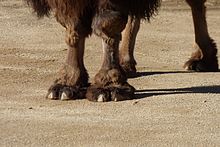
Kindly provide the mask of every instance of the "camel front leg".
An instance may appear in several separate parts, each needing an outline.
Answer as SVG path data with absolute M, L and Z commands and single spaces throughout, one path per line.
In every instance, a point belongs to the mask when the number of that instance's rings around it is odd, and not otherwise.
M 213 39 L 209 36 L 206 19 L 206 9 L 205 4 L 204 4 L 206 0 L 186 0 L 187 2 L 190 6 L 192 11 L 193 21 L 194 23 L 195 39 L 197 50 L 195 53 L 193 53 L 191 58 L 185 63 L 184 67 L 188 69 L 188 70 L 203 71 L 211 72 L 212 71 L 218 71 L 218 66 L 217 51 L 217 47 Z
M 126 24 L 127 18 L 126 16 L 121 16 L 120 12 L 109 10 L 104 10 L 95 16 L 93 23 L 93 27 L 94 33 L 102 38 L 103 44 L 103 62 L 100 70 L 95 76 L 94 80 L 91 86 L 88 88 L 86 96 L 88 100 L 101 102 L 112 101 L 118 101 L 132 99 L 134 96 L 134 88 L 127 83 L 127 79 L 125 74 L 121 68 L 119 64 L 119 44 L 121 37 L 121 32 L 124 28 Z
M 88 88 L 88 75 L 86 70 L 84 66 L 83 57 L 84 52 L 85 36 L 87 35 L 82 35 L 81 30 L 76 29 L 81 27 L 77 27 L 70 25 L 72 26 L 67 27 L 67 32 L 66 41 L 69 47 L 66 61 L 64 65 L 59 72 L 58 78 L 55 81 L 53 85 L 49 88 L 47 98 L 50 99 L 54 99 L 67 100 L 74 99 L 85 98 L 86 88 L 87 86 Z
M 120 64 L 123 69 L 128 77 L 133 77 L 136 73 L 136 62 L 134 56 L 134 50 L 135 46 L 136 38 L 137 35 L 140 27 L 140 19 L 139 19 L 129 16 L 128 21 L 124 30 L 122 33 L 122 40 L 120 48 Z

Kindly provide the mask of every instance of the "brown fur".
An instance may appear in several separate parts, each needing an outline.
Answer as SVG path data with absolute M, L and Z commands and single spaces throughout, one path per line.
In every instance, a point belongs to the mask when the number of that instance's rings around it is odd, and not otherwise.
M 99 11 L 103 9 L 115 10 L 120 11 L 125 14 L 133 16 L 140 18 L 147 18 L 149 19 L 157 10 L 160 5 L 160 0 L 137 0 L 139 1 L 133 0 L 25 0 L 29 5 L 33 7 L 34 11 L 39 15 L 37 16 L 41 17 L 49 14 L 51 10 L 55 9 L 56 13 L 61 14 L 67 17 L 67 16 L 73 18 L 78 18 L 89 9 L 92 9 L 96 11 Z
M 59 13 L 67 16 L 78 17 L 82 14 L 85 8 L 86 7 L 90 4 L 92 0 L 26 0 L 28 4 L 32 6 L 34 10 L 38 15 L 40 17 L 45 16 L 43 15 L 48 15 L 52 9 L 56 9 L 57 13 Z M 72 13 L 73 12 L 75 13 Z
M 49 16 L 51 8 L 48 3 L 47 1 L 43 0 L 26 0 L 28 4 L 28 5 L 32 6 L 32 7 L 35 13 L 36 12 L 39 18 L 40 17 L 41 17 L 45 15 Z

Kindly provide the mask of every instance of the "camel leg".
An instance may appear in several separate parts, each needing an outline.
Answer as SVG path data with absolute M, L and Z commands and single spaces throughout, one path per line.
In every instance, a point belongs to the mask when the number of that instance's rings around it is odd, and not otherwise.
M 86 89 L 88 85 L 88 75 L 84 65 L 83 59 L 84 49 L 85 37 L 88 35 L 81 32 L 82 28 L 82 27 L 79 23 L 79 25 L 71 26 L 66 27 L 66 42 L 69 46 L 68 53 L 65 64 L 64 65 L 59 72 L 58 78 L 55 81 L 53 85 L 49 88 L 47 98 L 50 99 L 56 99 L 65 100 L 83 98 L 85 97 Z
M 132 99 L 134 95 L 134 88 L 127 83 L 127 79 L 124 73 L 119 64 L 119 44 L 121 37 L 121 33 L 125 26 L 127 21 L 127 16 L 122 16 L 119 12 L 107 10 L 104 10 L 97 14 L 93 20 L 93 27 L 94 33 L 102 38 L 103 44 L 103 49 L 104 55 L 103 62 L 100 70 L 95 76 L 94 80 L 91 86 L 88 88 L 86 96 L 88 100 L 101 102 L 112 101 L 118 101 L 123 100 Z
M 213 39 L 210 38 L 208 31 L 206 19 L 206 8 L 204 2 L 205 4 L 206 0 L 186 0 L 186 1 L 190 6 L 191 7 L 194 24 L 195 37 L 196 47 L 197 45 L 197 50 L 196 52 L 192 54 L 191 58 L 185 63 L 184 67 L 188 69 L 188 70 L 203 71 L 218 71 L 217 49 L 216 45 L 213 40 Z
M 127 76 L 130 77 L 134 76 L 136 73 L 136 62 L 134 56 L 134 50 L 136 38 L 138 32 L 140 27 L 140 19 L 136 19 L 136 18 L 129 17 L 125 28 L 122 34 L 122 40 L 120 48 L 120 64 L 124 70 Z

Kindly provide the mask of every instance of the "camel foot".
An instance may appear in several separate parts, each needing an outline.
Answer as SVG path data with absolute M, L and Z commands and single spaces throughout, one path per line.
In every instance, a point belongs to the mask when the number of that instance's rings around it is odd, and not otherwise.
M 91 101 L 97 102 L 101 102 L 116 101 L 130 100 L 134 98 L 134 94 L 135 88 L 130 85 L 127 83 L 123 84 L 125 85 L 115 85 L 103 87 L 100 87 L 96 85 L 91 85 L 87 90 L 86 98 Z
M 53 85 L 49 88 L 48 93 L 46 97 L 47 99 L 54 100 L 63 100 L 61 101 L 70 100 L 81 99 L 85 98 L 86 91 L 87 87 L 72 86 L 68 86 L 59 84 L 54 84 L 56 85 Z
M 132 78 L 136 76 L 137 72 L 135 65 L 130 65 L 132 64 L 128 65 L 121 65 L 124 72 L 127 78 Z
M 205 60 L 201 59 L 191 59 L 189 60 L 185 63 L 184 68 L 188 70 L 193 70 L 199 72 L 214 72 L 218 71 L 218 63 L 217 59 L 210 61 Z
M 127 77 L 127 78 L 131 78 L 135 77 L 137 73 L 136 66 L 136 62 L 132 63 L 127 63 L 125 62 L 120 64 L 124 72 Z

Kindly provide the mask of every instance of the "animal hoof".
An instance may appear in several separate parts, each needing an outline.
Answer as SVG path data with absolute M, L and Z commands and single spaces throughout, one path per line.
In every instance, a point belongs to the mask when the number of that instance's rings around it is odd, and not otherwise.
M 86 98 L 91 101 L 97 102 L 101 102 L 116 101 L 130 100 L 134 98 L 134 93 L 135 89 L 131 86 L 128 84 L 125 85 L 121 86 L 116 85 L 118 86 L 105 87 L 103 88 L 97 87 L 94 85 L 90 86 L 87 90 Z
M 58 84 L 57 85 L 51 86 L 48 91 L 48 93 L 46 97 L 46 98 L 51 100 L 55 100 L 59 99 L 59 91 L 61 90 L 62 86 Z
M 53 92 L 52 92 L 48 93 L 48 95 L 46 97 L 47 99 L 54 100 L 58 99 L 58 95 L 57 97 Z
M 135 88 L 130 85 L 127 83 L 125 83 L 127 84 L 121 87 L 112 88 L 114 89 L 112 90 L 111 91 L 111 100 L 116 102 L 117 101 L 130 100 L 134 98 L 134 96 Z
M 101 94 L 100 94 L 97 99 L 97 102 L 104 102 L 105 98 L 106 100 L 105 95 Z
M 109 89 L 99 88 L 94 85 L 95 86 L 91 86 L 87 89 L 86 98 L 91 101 L 98 102 L 105 102 L 110 101 L 110 94 L 108 90 Z
M 59 84 L 55 85 L 51 86 L 51 87 L 48 91 L 48 93 L 46 97 L 47 99 L 54 100 L 58 100 L 58 99 L 63 101 L 68 100 L 81 99 L 85 97 L 85 95 L 87 87 L 70 86 L 62 85 Z
M 125 63 L 121 63 L 121 66 L 123 70 L 127 77 L 128 78 L 132 78 L 136 76 L 137 72 L 136 67 L 135 68 L 136 63 L 134 64 L 130 64 L 126 63 L 125 65 Z
M 184 68 L 188 70 L 191 70 L 199 72 L 214 72 L 218 71 L 218 65 L 217 61 L 215 62 L 206 62 L 203 60 L 199 60 L 191 59 L 185 63 Z
M 72 99 L 71 98 L 67 96 L 67 95 L 64 91 L 61 95 L 60 100 L 65 101 Z

